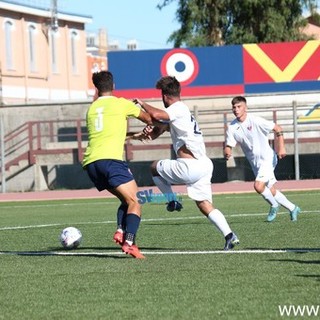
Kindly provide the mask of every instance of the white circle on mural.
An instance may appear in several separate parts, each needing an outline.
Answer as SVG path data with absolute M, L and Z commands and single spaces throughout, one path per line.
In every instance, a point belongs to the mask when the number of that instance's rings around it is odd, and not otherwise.
M 199 65 L 196 56 L 190 51 L 186 49 L 173 49 L 166 53 L 161 62 L 161 69 L 162 75 L 168 75 L 173 76 L 183 85 L 187 85 L 191 83 L 197 77 L 199 70 Z
M 192 76 L 194 72 L 194 65 L 193 61 L 189 55 L 182 53 L 176 53 L 171 56 L 170 57 L 167 61 L 166 67 L 167 73 L 175 76 L 179 82 L 184 82 L 190 79 Z

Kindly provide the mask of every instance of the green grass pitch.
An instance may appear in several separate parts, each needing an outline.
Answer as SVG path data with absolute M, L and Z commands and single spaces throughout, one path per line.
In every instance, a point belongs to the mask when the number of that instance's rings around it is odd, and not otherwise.
M 196 319 L 282 319 L 279 306 L 320 306 L 319 284 L 320 244 L 318 236 L 320 221 L 320 191 L 298 192 L 285 192 L 289 199 L 300 206 L 302 210 L 297 222 L 291 222 L 287 211 L 282 209 L 273 223 L 265 222 L 268 206 L 260 196 L 254 193 L 214 195 L 214 203 L 225 215 L 232 228 L 240 238 L 240 245 L 231 253 L 223 253 L 224 238 L 197 209 L 193 201 L 183 197 L 184 209 L 178 213 L 170 213 L 165 210 L 165 204 L 143 204 L 143 217 L 136 242 L 147 258 L 140 261 L 122 253 L 121 248 L 111 241 L 116 227 L 115 219 L 118 202 L 115 198 L 102 199 L 25 202 L 0 202 L 0 319 L 66 319 L 70 320 L 89 319 L 135 319 L 139 320 Z M 74 226 L 80 229 L 84 239 L 77 250 L 64 250 L 58 240 L 61 230 L 68 226 Z

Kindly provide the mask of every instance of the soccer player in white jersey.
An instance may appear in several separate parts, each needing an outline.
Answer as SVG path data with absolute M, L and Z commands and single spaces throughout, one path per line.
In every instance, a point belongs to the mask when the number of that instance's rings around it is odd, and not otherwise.
M 227 161 L 232 155 L 232 148 L 239 144 L 243 151 L 251 166 L 255 176 L 254 187 L 255 191 L 263 197 L 270 205 L 270 209 L 266 221 L 271 222 L 275 219 L 281 205 L 289 211 L 291 220 L 296 222 L 300 208 L 288 200 L 285 195 L 275 188 L 276 178 L 274 172 L 278 159 L 283 159 L 286 155 L 282 128 L 277 124 L 272 121 L 247 113 L 247 103 L 245 98 L 241 96 L 237 96 L 232 99 L 232 111 L 236 118 L 230 124 L 227 130 L 226 145 L 224 149 L 224 154 Z M 268 135 L 272 130 L 275 134 L 275 142 L 276 152 L 269 146 Z
M 224 250 L 229 250 L 239 243 L 239 239 L 231 229 L 222 212 L 215 208 L 212 203 L 212 196 L 211 181 L 213 170 L 213 166 L 212 162 L 206 155 L 206 150 L 202 134 L 195 119 L 190 112 L 188 107 L 180 99 L 180 95 L 181 87 L 179 82 L 175 77 L 165 76 L 160 79 L 156 84 L 156 88 L 161 90 L 162 98 L 165 110 L 158 109 L 136 98 L 136 100 L 146 112 L 150 114 L 152 119 L 160 124 L 153 127 L 148 126 L 143 130 L 146 137 L 153 140 L 166 131 L 170 131 L 174 150 L 178 159 L 174 160 L 169 159 L 156 161 L 151 165 L 151 169 L 153 177 L 153 181 L 163 194 L 169 196 L 173 194 L 171 184 L 182 184 L 187 186 L 188 196 L 193 199 L 200 210 L 221 232 L 225 238 L 225 243 Z M 169 203 L 167 207 L 168 211 L 181 210 L 183 206 L 175 199 L 168 198 Z

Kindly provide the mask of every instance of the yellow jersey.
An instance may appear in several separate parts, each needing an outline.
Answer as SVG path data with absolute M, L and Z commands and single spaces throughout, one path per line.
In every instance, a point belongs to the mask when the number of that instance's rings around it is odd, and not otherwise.
M 83 167 L 97 160 L 106 159 L 123 160 L 123 152 L 125 140 L 127 132 L 127 121 L 128 117 L 138 117 L 140 113 L 140 108 L 131 101 L 123 98 L 118 98 L 114 96 L 102 96 L 92 103 L 87 112 L 86 117 L 86 122 L 89 140 L 82 163 Z

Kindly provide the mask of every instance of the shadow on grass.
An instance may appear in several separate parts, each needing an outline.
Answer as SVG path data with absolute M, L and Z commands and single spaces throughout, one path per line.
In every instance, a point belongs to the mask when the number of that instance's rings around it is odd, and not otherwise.
M 313 264 L 320 264 L 320 260 L 306 260 L 288 259 L 273 259 L 269 261 L 283 262 L 294 263 L 310 265 Z M 300 274 L 296 274 L 295 276 L 297 277 L 308 278 L 313 278 L 318 281 L 320 281 L 320 275 L 301 274 Z
M 121 259 L 129 257 L 132 258 L 130 255 L 127 255 L 122 252 L 120 247 L 84 247 L 73 249 L 65 249 L 60 247 L 56 248 L 54 247 L 44 251 L 0 251 L 0 255 L 6 255 L 29 256 L 70 256 L 87 257 L 106 258 Z M 147 247 L 138 247 L 142 250 L 154 251 L 161 250 L 168 250 L 166 251 L 177 250 L 172 248 L 152 247 L 153 248 Z M 91 252 L 87 250 L 97 251 L 95 252 Z M 110 252 L 102 252 L 103 251 L 112 251 Z M 96 252 L 100 250 L 101 252 Z
M 83 247 L 72 250 L 70 251 L 88 250 L 95 250 L 99 251 L 112 250 L 119 251 L 119 249 L 121 250 L 120 246 L 118 247 Z M 140 250 L 157 251 L 161 250 L 170 251 L 177 251 L 177 248 L 159 247 L 147 247 L 138 245 L 138 246 Z M 66 251 L 68 252 L 70 250 L 67 250 L 59 248 L 60 251 Z M 55 250 L 53 251 L 59 251 L 57 250 L 59 249 Z
M 320 275 L 307 275 L 301 274 L 303 275 L 296 275 L 297 277 L 308 278 L 313 278 L 317 281 L 320 281 Z
M 1 251 L 0 254 L 5 255 L 29 256 L 65 256 L 63 257 L 68 256 L 72 257 L 76 256 L 81 257 L 90 257 L 105 258 L 122 259 L 127 257 L 120 251 L 121 252 L 110 253 L 82 252 L 78 250 L 63 250 L 59 252 L 57 249 L 56 251 Z
M 320 264 L 320 260 L 307 260 L 289 259 L 270 259 L 270 261 L 287 262 L 292 262 L 302 264 Z M 320 252 L 320 250 L 317 248 L 303 248 L 305 249 L 299 248 L 289 248 L 285 249 L 282 249 L 288 251 L 289 254 L 291 252 L 299 254 L 306 253 L 311 253 L 315 252 L 316 253 Z
M 153 226 L 171 226 L 188 225 L 198 225 L 202 224 L 207 223 L 207 220 L 204 219 L 203 221 L 185 221 L 169 222 L 152 222 L 144 221 L 144 225 Z
M 289 259 L 271 259 L 270 261 L 287 262 L 293 262 L 301 264 L 320 264 L 320 260 L 305 260 Z

